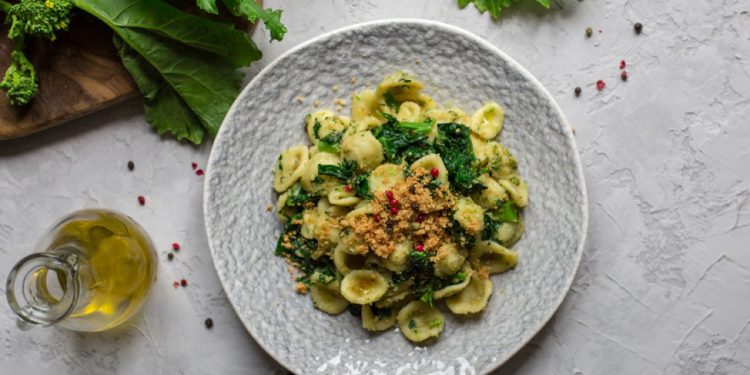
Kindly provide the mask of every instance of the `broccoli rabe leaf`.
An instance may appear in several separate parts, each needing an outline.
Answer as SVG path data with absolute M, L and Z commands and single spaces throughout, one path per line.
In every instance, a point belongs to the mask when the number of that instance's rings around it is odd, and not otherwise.
M 343 131 L 339 131 L 330 133 L 318 141 L 317 147 L 320 151 L 336 153 L 340 152 L 340 144 L 344 133 Z M 317 136 L 318 131 L 315 127 L 319 125 L 319 122 L 315 122 L 314 131 L 315 135 Z
M 311 275 L 317 271 L 325 275 L 333 275 L 333 268 L 330 257 L 321 257 L 317 259 L 312 259 L 312 253 L 317 247 L 317 241 L 313 239 L 307 239 L 302 236 L 300 231 L 302 227 L 298 224 L 294 224 L 297 220 L 301 219 L 301 215 L 297 215 L 286 223 L 276 245 L 275 252 L 276 256 L 284 256 L 291 262 L 297 265 L 302 274 L 296 281 L 309 284 Z
M 451 186 L 454 190 L 464 194 L 468 194 L 485 188 L 482 184 L 477 181 L 478 173 L 475 166 L 475 157 L 470 138 L 470 129 L 464 125 L 456 123 L 444 123 L 438 125 L 438 136 L 435 142 L 435 148 L 440 155 L 448 171 L 448 176 Z
M 518 221 L 518 208 L 513 201 L 506 201 L 500 203 L 497 209 L 489 211 L 490 216 L 494 221 L 503 222 L 512 222 L 514 223 Z
M 473 3 L 477 10 L 481 13 L 488 11 L 494 20 L 495 19 L 499 18 L 502 10 L 508 8 L 518 1 L 516 0 L 458 0 L 459 8 L 465 8 L 469 3 Z M 536 2 L 546 8 L 550 7 L 551 0 L 536 0 Z
M 230 11 L 234 15 L 244 17 L 250 22 L 255 22 L 258 20 L 262 20 L 265 26 L 269 30 L 271 39 L 280 41 L 287 31 L 286 27 L 282 24 L 280 18 L 282 13 L 281 10 L 265 9 L 254 0 L 222 0 L 222 2 Z
M 353 177 L 356 170 L 356 163 L 353 161 L 344 161 L 337 165 L 318 165 L 318 175 L 327 175 L 335 177 L 343 180 L 347 180 Z
M 364 199 L 371 199 L 372 197 L 369 184 L 369 174 L 360 174 L 351 179 L 351 184 L 356 194 Z
M 428 121 L 419 123 L 402 123 L 392 116 L 384 114 L 382 115 L 389 121 L 373 131 L 373 135 L 382 145 L 386 161 L 390 163 L 401 163 L 404 159 L 407 163 L 411 163 L 421 157 L 434 152 L 432 144 L 430 144 L 426 135 L 432 128 L 432 122 Z
M 289 187 L 288 194 L 286 201 L 286 206 L 291 207 L 302 207 L 306 203 L 315 201 L 317 198 L 317 196 L 310 194 L 303 190 L 301 184 L 298 182 Z

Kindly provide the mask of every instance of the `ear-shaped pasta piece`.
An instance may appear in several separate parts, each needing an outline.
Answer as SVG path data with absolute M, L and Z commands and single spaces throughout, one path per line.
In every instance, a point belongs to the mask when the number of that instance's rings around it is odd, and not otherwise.
M 337 218 L 344 217 L 348 212 L 347 208 L 331 204 L 330 200 L 321 197 L 317 204 L 317 210 L 319 215 L 323 215 L 328 216 L 333 218 Z
M 492 141 L 487 143 L 486 150 L 488 157 L 487 163 L 486 163 L 492 177 L 499 180 L 511 178 L 512 176 L 516 174 L 517 168 L 517 162 L 516 160 L 507 148 L 496 142 Z
M 504 272 L 515 267 L 518 261 L 518 257 L 517 253 L 506 248 L 492 241 L 481 241 L 476 243 L 470 251 L 469 260 L 472 265 L 475 269 L 479 269 L 486 268 L 491 274 Z
M 313 156 L 305 165 L 305 167 L 301 175 L 300 181 L 302 186 L 305 191 L 317 194 L 327 193 L 329 191 L 340 184 L 340 181 L 334 177 L 326 175 L 319 175 L 318 170 L 319 165 L 338 165 L 341 161 L 339 157 L 333 154 L 326 152 L 319 152 Z
M 498 206 L 498 202 L 505 201 L 509 199 L 508 195 L 505 190 L 497 181 L 493 179 L 487 174 L 483 174 L 476 179 L 487 188 L 471 194 L 471 199 L 485 209 L 493 209 Z
M 282 223 L 286 223 L 289 217 L 292 217 L 297 211 L 293 208 L 286 205 L 287 200 L 289 195 L 289 191 L 287 191 L 280 195 L 277 201 L 276 207 L 276 211 L 277 217 Z
M 361 200 L 356 196 L 356 192 L 350 189 L 350 191 L 345 191 L 343 186 L 337 186 L 328 193 L 328 201 L 334 205 L 346 207 L 355 205 Z
M 329 110 L 320 110 L 306 116 L 306 130 L 310 140 L 313 145 L 317 145 L 319 140 L 334 132 L 344 131 L 350 124 L 350 118 L 343 116 L 339 116 Z
M 334 250 L 332 258 L 337 269 L 340 273 L 345 275 L 365 266 L 366 256 L 355 252 L 357 251 L 350 246 L 350 241 L 344 239 L 340 239 L 338 244 Z
M 373 116 L 368 116 L 356 121 L 354 126 L 350 127 L 351 131 L 358 132 L 362 132 L 377 128 L 377 127 L 381 126 L 384 122 L 380 119 Z
M 419 300 L 414 300 L 402 308 L 397 315 L 397 319 L 401 333 L 408 339 L 413 342 L 421 342 L 430 338 L 439 336 L 444 327 L 444 318 L 442 314 L 438 309 L 427 304 Z
M 369 331 L 383 331 L 395 325 L 396 321 L 396 312 L 388 308 L 379 309 L 379 308 L 368 305 L 363 305 L 361 313 L 362 321 L 362 327 Z
M 523 216 L 519 212 L 518 221 L 514 223 L 510 222 L 505 222 L 500 224 L 500 225 L 494 234 L 493 239 L 504 246 L 509 247 L 514 245 L 521 237 L 524 231 L 524 223 Z
M 332 315 L 337 315 L 344 311 L 350 303 L 345 299 L 336 291 L 331 288 L 321 285 L 315 284 L 311 286 L 311 296 L 314 306 L 318 309 Z
M 396 272 L 402 272 L 407 269 L 408 263 L 407 265 L 408 257 L 410 252 L 413 247 L 413 242 L 410 240 L 406 240 L 395 245 L 395 249 L 389 256 L 384 263 L 385 268 L 391 271 Z
M 405 122 L 415 122 L 420 120 L 421 108 L 419 104 L 410 101 L 402 102 L 399 107 L 398 112 L 396 117 L 398 121 Z
M 369 270 L 354 270 L 345 275 L 341 283 L 341 293 L 349 302 L 363 305 L 372 303 L 380 299 L 388 291 L 388 282 L 384 276 L 377 271 Z
M 488 148 L 489 143 L 473 133 L 470 134 L 470 139 L 475 156 L 480 165 L 485 165 L 489 160 L 490 156 L 489 147 Z
M 375 193 L 382 192 L 390 189 L 397 183 L 404 180 L 403 169 L 402 165 L 390 164 L 381 164 L 372 171 L 368 179 L 370 187 L 370 192 Z
M 355 161 L 360 170 L 370 171 L 382 163 L 384 159 L 382 144 L 375 138 L 371 132 L 365 131 L 346 135 L 342 141 L 341 149 L 342 155 L 345 160 L 350 160 Z
M 515 176 L 508 180 L 499 180 L 498 182 L 508 193 L 515 204 L 519 207 L 525 207 L 528 203 L 528 187 L 526 183 L 520 177 Z
M 410 168 L 414 171 L 419 168 L 422 168 L 430 172 L 435 167 L 439 173 L 436 179 L 443 182 L 448 182 L 448 172 L 445 166 L 441 157 L 437 154 L 428 154 L 417 160 L 413 162 Z
M 340 228 L 336 220 L 328 216 L 318 215 L 318 219 L 315 228 L 314 237 L 317 241 L 319 249 L 328 249 L 336 245 L 339 242 Z
M 391 286 L 384 296 L 373 305 L 379 308 L 394 307 L 403 303 L 407 298 L 413 294 L 412 289 L 413 284 L 414 286 L 414 279 L 410 279 L 403 281 L 395 287 Z
M 458 293 L 445 299 L 447 307 L 455 314 L 466 314 L 477 313 L 485 308 L 492 293 L 493 286 L 490 280 L 479 277 L 478 272 L 473 272 L 468 285 Z
M 286 190 L 299 179 L 302 175 L 309 158 L 308 148 L 301 146 L 294 146 L 281 153 L 277 160 L 274 170 L 274 189 L 280 193 Z
M 368 201 L 362 201 L 351 211 L 345 216 L 345 219 L 351 221 L 363 216 L 371 215 L 373 212 L 372 204 Z
M 453 274 L 460 270 L 466 258 L 466 250 L 460 249 L 454 244 L 443 244 L 438 250 L 435 256 L 431 258 L 434 264 L 435 275 L 442 278 Z
M 496 103 L 492 102 L 484 105 L 473 114 L 469 126 L 471 130 L 485 140 L 490 140 L 496 137 L 502 129 L 504 118 L 504 110 Z
M 300 232 L 303 237 L 307 239 L 313 239 L 315 236 L 315 230 L 318 223 L 318 217 L 317 210 L 308 209 L 303 211 L 302 216 L 302 224 L 301 222 Z
M 482 207 L 473 202 L 471 198 L 467 197 L 463 197 L 457 200 L 453 217 L 459 224 L 464 229 L 471 234 L 475 235 L 481 232 L 484 227 L 484 211 Z
M 470 280 L 473 273 L 474 272 L 468 264 L 469 263 L 465 263 L 462 268 L 461 272 L 463 279 L 457 283 L 446 286 L 438 290 L 433 293 L 433 299 L 437 300 L 445 298 L 456 294 L 460 292 L 469 285 Z
M 388 94 L 392 96 L 397 102 L 411 101 L 418 100 L 423 86 L 421 82 L 404 72 L 398 72 L 393 74 L 386 76 L 382 82 L 378 86 L 376 93 L 376 98 L 383 98 Z
M 365 90 L 352 95 L 352 105 L 351 110 L 352 120 L 360 122 L 367 117 L 373 115 L 378 107 L 378 101 L 374 90 Z

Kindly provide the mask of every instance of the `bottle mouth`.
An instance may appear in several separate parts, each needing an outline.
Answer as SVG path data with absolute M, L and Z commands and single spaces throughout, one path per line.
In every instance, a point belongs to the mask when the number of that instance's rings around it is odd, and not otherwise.
M 64 319 L 73 311 L 78 299 L 78 280 L 77 273 L 78 255 L 71 253 L 56 254 L 50 253 L 36 253 L 21 259 L 13 268 L 8 277 L 6 285 L 6 295 L 11 308 L 19 318 L 19 323 L 27 323 L 44 326 L 54 324 Z

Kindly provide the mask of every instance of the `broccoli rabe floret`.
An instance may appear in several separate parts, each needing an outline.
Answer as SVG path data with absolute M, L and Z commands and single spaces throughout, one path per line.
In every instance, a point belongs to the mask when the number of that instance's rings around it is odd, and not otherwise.
M 56 40 L 55 32 L 68 28 L 70 12 L 73 6 L 72 0 L 22 0 L 17 4 L 11 4 L 6 1 L 0 0 L 0 11 L 6 13 L 6 24 L 9 24 L 8 37 L 13 40 L 14 48 L 11 54 L 11 62 L 0 85 L 0 89 L 5 90 L 11 105 L 26 105 L 38 94 L 38 83 L 36 71 L 23 52 L 27 35 L 42 37 L 51 40 Z
M 33 66 L 21 51 L 13 51 L 11 54 L 11 63 L 5 74 L 4 78 L 0 83 L 0 89 L 5 90 L 10 103 L 17 106 L 28 104 L 31 99 L 36 95 L 38 91 L 37 76 Z
M 52 40 L 56 39 L 55 32 L 62 30 L 66 30 L 70 22 L 69 17 L 74 3 L 70 0 L 23 0 L 17 4 L 10 6 L 7 11 L 7 20 L 10 25 L 9 34 L 9 38 L 16 40 L 17 38 L 22 37 L 26 34 L 42 37 Z

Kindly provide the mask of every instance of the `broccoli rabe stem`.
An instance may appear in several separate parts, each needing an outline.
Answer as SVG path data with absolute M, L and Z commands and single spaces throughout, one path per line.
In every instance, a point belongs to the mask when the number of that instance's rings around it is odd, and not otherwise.
M 7 13 L 12 5 L 12 4 L 5 1 L 0 0 L 0 12 Z

